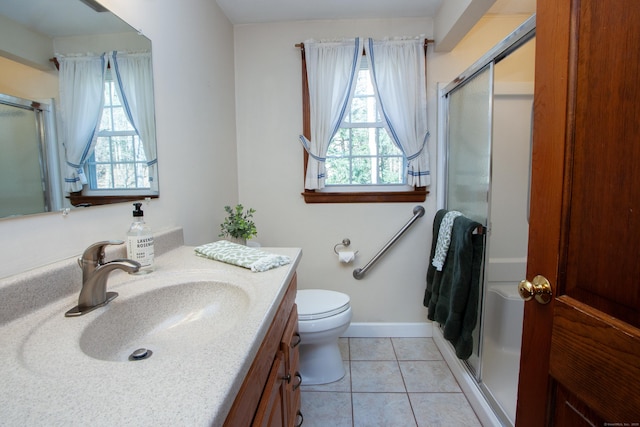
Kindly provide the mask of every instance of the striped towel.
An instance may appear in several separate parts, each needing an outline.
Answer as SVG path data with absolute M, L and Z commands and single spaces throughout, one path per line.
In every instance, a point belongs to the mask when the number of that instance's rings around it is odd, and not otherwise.
M 432 264 L 438 271 L 442 271 L 447 255 L 448 250 L 451 242 L 451 232 L 453 225 L 455 219 L 463 214 L 457 211 L 450 211 L 445 214 L 439 229 L 437 239 L 436 252 L 432 262 Z
M 257 249 L 223 240 L 215 242 L 206 244 L 195 248 L 196 255 L 249 269 L 254 272 L 262 272 L 288 264 L 292 261 L 286 256 L 273 254 Z

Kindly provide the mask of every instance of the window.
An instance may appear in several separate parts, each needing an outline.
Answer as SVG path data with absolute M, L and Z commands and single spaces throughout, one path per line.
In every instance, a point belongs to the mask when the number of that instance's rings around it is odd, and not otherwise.
M 113 81 L 108 71 L 104 89 L 104 107 L 95 148 L 86 165 L 86 169 L 89 185 L 84 194 L 120 194 L 124 191 L 128 194 L 143 194 L 150 189 L 147 161 L 143 147 L 137 132 L 127 118 L 122 104 L 115 86 L 117 82 Z
M 366 58 L 363 57 L 357 79 L 356 86 L 350 109 L 338 132 L 332 140 L 328 148 L 326 164 L 327 174 L 326 185 L 331 192 L 331 187 L 342 186 L 360 187 L 370 185 L 392 185 L 396 186 L 406 184 L 406 176 L 404 172 L 406 167 L 406 161 L 400 149 L 393 143 L 384 126 L 377 104 Z
M 377 203 L 400 202 L 424 202 L 428 193 L 425 187 L 409 187 L 405 183 L 406 160 L 400 151 L 391 140 L 382 123 L 377 107 L 365 56 L 361 63 L 356 89 L 349 113 L 328 147 L 326 164 L 327 172 L 326 187 L 318 191 L 305 189 L 302 194 L 306 203 Z M 310 106 L 305 55 L 302 54 L 303 101 L 303 133 L 308 139 L 311 133 Z M 309 154 L 303 149 L 304 172 L 305 176 Z

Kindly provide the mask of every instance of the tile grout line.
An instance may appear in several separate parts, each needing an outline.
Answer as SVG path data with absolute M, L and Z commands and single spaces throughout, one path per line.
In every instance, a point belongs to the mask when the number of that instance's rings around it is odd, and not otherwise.
M 389 338 L 394 354 L 396 358 L 396 362 L 402 379 L 405 391 L 405 394 L 411 410 L 414 421 L 416 426 L 418 426 L 417 418 L 410 398 L 409 393 L 402 369 L 400 365 L 398 355 L 392 338 Z
M 351 350 L 351 338 L 347 338 L 347 352 L 349 371 L 349 395 L 351 406 L 351 423 L 352 427 L 355 427 L 355 414 L 353 398 L 353 373 L 352 369 Z

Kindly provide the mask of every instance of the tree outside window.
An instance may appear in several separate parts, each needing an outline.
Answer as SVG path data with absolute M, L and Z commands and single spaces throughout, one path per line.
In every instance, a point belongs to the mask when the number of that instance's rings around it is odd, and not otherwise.
M 350 110 L 339 130 L 332 140 L 328 148 L 326 165 L 327 171 L 326 186 L 342 185 L 402 185 L 407 183 L 404 172 L 406 164 L 403 154 L 392 141 L 383 125 L 371 81 L 366 58 L 364 56 L 358 76 Z
M 105 82 L 104 107 L 94 152 L 88 160 L 86 164 L 90 190 L 128 190 L 149 189 L 149 175 L 146 157 L 139 136 L 127 118 L 113 80 L 108 77 Z

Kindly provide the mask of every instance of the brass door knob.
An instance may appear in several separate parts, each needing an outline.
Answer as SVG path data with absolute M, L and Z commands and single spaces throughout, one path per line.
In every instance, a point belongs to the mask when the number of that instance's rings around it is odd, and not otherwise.
M 536 275 L 531 283 L 525 279 L 521 281 L 518 287 L 519 295 L 523 300 L 528 301 L 533 298 L 541 304 L 546 304 L 550 302 L 552 298 L 552 292 L 550 283 L 543 275 Z

